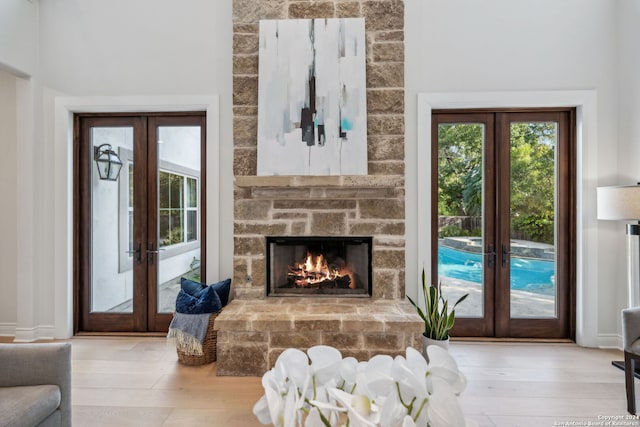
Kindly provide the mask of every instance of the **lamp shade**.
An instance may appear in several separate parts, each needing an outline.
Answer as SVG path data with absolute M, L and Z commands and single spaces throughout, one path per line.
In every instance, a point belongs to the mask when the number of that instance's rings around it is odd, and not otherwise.
M 634 185 L 630 186 L 619 186 L 597 187 L 597 218 L 603 220 L 640 220 L 640 185 Z

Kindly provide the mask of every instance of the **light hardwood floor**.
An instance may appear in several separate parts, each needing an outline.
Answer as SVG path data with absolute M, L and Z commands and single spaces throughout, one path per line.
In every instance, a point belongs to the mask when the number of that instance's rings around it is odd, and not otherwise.
M 162 338 L 79 337 L 69 340 L 72 344 L 73 418 L 74 426 L 194 426 L 239 427 L 260 425 L 252 414 L 252 407 L 263 393 L 259 378 L 217 377 L 215 364 L 199 367 L 189 367 L 178 364 L 175 349 Z M 469 385 L 459 399 L 466 415 L 484 426 L 556 426 L 568 422 L 599 423 L 599 417 L 627 415 L 623 371 L 611 366 L 611 360 L 622 358 L 622 352 L 614 350 L 585 349 L 569 343 L 534 343 L 476 342 L 451 342 L 450 351 L 467 377 Z

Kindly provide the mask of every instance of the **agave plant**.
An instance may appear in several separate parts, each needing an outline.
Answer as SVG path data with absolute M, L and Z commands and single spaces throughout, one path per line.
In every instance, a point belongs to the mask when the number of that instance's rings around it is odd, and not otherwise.
M 468 293 L 459 298 L 452 307 L 450 312 L 448 301 L 442 295 L 439 283 L 437 287 L 426 284 L 425 270 L 422 270 L 422 291 L 425 303 L 425 310 L 423 311 L 411 297 L 407 296 L 410 302 L 416 309 L 418 314 L 423 320 L 425 324 L 425 329 L 424 336 L 431 339 L 438 340 L 447 340 L 449 337 L 449 332 L 454 325 L 455 321 L 455 310 L 456 306 L 468 297 Z

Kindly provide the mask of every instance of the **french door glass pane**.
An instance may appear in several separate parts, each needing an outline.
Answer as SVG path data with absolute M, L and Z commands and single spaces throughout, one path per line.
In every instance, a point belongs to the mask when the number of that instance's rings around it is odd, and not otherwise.
M 483 124 L 460 123 L 458 124 L 439 124 L 438 129 L 438 278 L 444 296 L 453 302 L 466 293 L 470 293 L 466 301 L 456 308 L 456 316 L 461 317 L 484 317 L 483 256 L 483 206 L 484 194 L 483 157 L 485 138 L 485 128 Z
M 103 144 L 110 144 L 113 151 L 117 153 L 123 163 L 118 181 L 101 180 L 92 157 L 91 178 L 91 243 L 92 247 L 91 260 L 92 264 L 91 275 L 91 312 L 132 312 L 133 284 L 133 252 L 131 231 L 133 227 L 133 209 L 132 198 L 134 183 L 132 178 L 133 127 L 92 127 L 90 134 L 92 146 L 96 148 Z
M 180 281 L 182 277 L 200 282 L 200 260 L 201 256 L 199 231 L 200 215 L 199 193 L 201 156 L 200 152 L 201 142 L 201 130 L 199 126 L 161 126 L 157 128 L 158 164 L 158 244 L 160 249 L 158 267 L 158 296 L 157 305 L 159 313 L 172 313 L 175 309 L 175 300 L 180 287 Z
M 512 318 L 555 318 L 557 314 L 556 265 L 556 228 L 555 223 L 556 201 L 556 151 L 558 136 L 558 127 L 556 122 L 527 122 L 510 124 L 510 250 L 510 305 Z

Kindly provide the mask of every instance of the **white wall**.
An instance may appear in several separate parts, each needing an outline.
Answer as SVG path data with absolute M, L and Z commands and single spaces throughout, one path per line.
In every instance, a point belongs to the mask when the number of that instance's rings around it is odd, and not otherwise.
M 71 293 L 69 287 L 72 270 L 70 240 L 72 195 L 70 141 L 64 133 L 60 138 L 60 128 L 68 125 L 68 116 L 60 119 L 59 106 L 69 99 L 74 108 L 65 111 L 83 111 L 84 101 L 93 110 L 109 111 L 109 104 L 99 104 L 106 99 L 113 100 L 113 105 L 125 100 L 129 110 L 139 111 L 140 105 L 156 111 L 197 108 L 216 113 L 216 119 L 209 121 L 208 140 L 220 145 L 207 151 L 208 182 L 220 182 L 220 186 L 208 189 L 208 220 L 214 217 L 221 222 L 220 233 L 209 229 L 207 272 L 209 282 L 232 276 L 232 197 L 232 22 L 231 1 L 188 0 L 177 2 L 170 0 L 111 1 L 87 0 L 26 1 L 11 0 L 11 7 L 4 2 L 1 7 L 0 37 L 9 47 L 0 44 L 0 63 L 20 75 L 37 74 L 37 79 L 19 87 L 18 110 L 25 111 L 18 138 L 33 139 L 33 143 L 21 149 L 10 161 L 20 164 L 17 176 L 30 176 L 18 189 L 26 189 L 24 212 L 20 212 L 18 228 L 22 245 L 19 252 L 18 269 L 29 286 L 2 282 L 0 292 L 4 295 L 17 294 L 17 315 L 0 312 L 0 324 L 15 324 L 17 339 L 26 340 L 53 336 L 64 337 L 70 333 Z M 36 5 L 31 22 L 26 22 L 22 5 Z M 1 25 L 6 22 L 23 22 L 22 27 Z M 28 53 L 31 61 L 21 60 L 19 53 Z M 4 247 L 0 259 L 11 249 Z M 227 107 L 219 110 L 218 100 Z M 124 111 L 121 104 L 113 110 Z M 32 38 L 37 42 L 24 44 Z
M 38 13 L 38 2 L 34 2 L 22 0 L 1 0 L 0 5 L 0 66 L 10 70 L 17 75 L 33 75 L 37 67 Z
M 207 222 L 210 226 L 207 236 L 207 282 L 215 281 L 232 275 L 232 228 L 232 200 L 232 161 L 231 74 L 232 53 L 231 0 L 219 1 L 192 0 L 177 2 L 171 0 L 130 2 L 122 0 L 114 2 L 64 0 L 41 3 L 40 24 L 41 67 L 44 85 L 80 100 L 84 97 L 90 105 L 95 97 L 149 99 L 158 96 L 168 100 L 167 107 L 173 109 L 172 100 L 217 95 L 225 108 L 220 109 L 219 126 L 212 127 L 208 117 L 207 184 Z M 212 216 L 219 216 L 221 226 L 214 230 Z M 149 102 L 157 110 L 163 109 L 156 99 Z M 102 106 L 105 111 L 109 110 L 109 104 Z M 223 208 L 218 210 L 218 201 Z
M 16 156 L 17 134 L 16 125 L 17 121 L 16 112 L 16 77 L 0 69 L 0 198 L 3 207 L 0 211 L 0 239 L 4 248 L 0 257 L 0 274 L 2 278 L 0 286 L 0 335 L 14 335 L 15 321 L 17 314 L 16 304 L 17 296 L 17 260 L 15 248 L 17 247 L 17 219 L 16 215 L 17 193 L 15 184 L 16 176 Z
M 541 0 L 531 1 L 496 0 L 480 2 L 468 0 L 405 0 L 405 71 L 407 187 L 407 230 L 414 230 L 418 223 L 417 212 L 418 170 L 425 166 L 409 160 L 418 158 L 417 126 L 423 118 L 418 118 L 417 95 L 421 93 L 458 92 L 471 94 L 480 92 L 596 90 L 597 95 L 597 132 L 594 149 L 597 160 L 597 171 L 589 170 L 587 176 L 598 181 L 603 177 L 616 178 L 617 140 L 616 28 L 616 3 L 609 0 Z M 616 239 L 607 239 L 606 233 L 596 241 L 584 243 L 608 247 L 599 252 L 596 271 L 600 280 L 591 280 L 599 299 L 596 306 L 583 308 L 597 325 L 596 339 L 589 341 L 589 345 L 611 345 L 619 333 L 619 309 L 624 303 L 623 293 L 616 290 L 625 283 L 616 266 L 616 254 L 625 248 L 618 245 Z M 410 232 L 407 236 L 407 265 L 422 266 L 424 261 L 417 257 L 418 239 L 428 239 Z M 596 223 L 594 212 L 586 209 L 578 213 L 587 228 Z M 418 275 L 408 267 L 407 284 L 415 289 Z M 584 206 L 594 206 L 595 195 Z M 581 183 L 593 187 L 594 182 Z M 416 290 L 406 289 L 409 294 Z
M 640 0 L 619 0 L 618 5 L 618 63 L 619 98 L 618 119 L 620 183 L 632 184 L 640 181 L 640 45 Z
M 21 0 L 5 0 L 0 5 L 0 68 L 9 73 L 3 75 L 3 85 L 0 95 L 2 107 L 5 112 L 3 127 L 10 139 L 3 141 L 3 164 L 8 165 L 1 175 L 8 180 L 3 183 L 0 193 L 11 201 L 11 205 L 3 205 L 2 217 L 7 220 L 1 227 L 11 227 L 7 232 L 7 244 L 3 244 L 0 255 L 5 265 L 0 271 L 9 278 L 0 282 L 0 290 L 3 305 L 9 305 L 6 310 L 0 310 L 0 323 L 3 334 L 16 335 L 21 331 L 26 331 L 41 323 L 37 318 L 42 294 L 35 292 L 34 268 L 35 258 L 35 236 L 39 225 L 34 219 L 33 201 L 38 198 L 34 188 L 34 168 L 38 154 L 35 149 L 35 139 L 39 132 L 35 128 L 36 115 L 42 111 L 37 104 L 38 70 L 38 3 Z M 28 302 L 23 307 L 18 301 Z
M 621 184 L 628 185 L 640 182 L 640 45 L 638 41 L 640 37 L 640 0 L 618 0 L 618 19 L 617 23 L 618 35 L 618 59 L 617 63 L 618 77 L 618 169 L 619 175 L 616 180 L 612 180 L 605 184 Z M 621 254 L 617 264 L 619 270 L 623 270 L 621 280 L 626 280 L 626 253 L 623 221 L 607 227 L 609 233 L 612 226 L 615 237 L 611 238 L 616 242 Z M 618 282 L 612 284 L 607 277 L 603 277 L 604 282 L 608 282 L 608 288 L 615 293 L 615 286 L 626 299 L 626 291 L 620 287 Z
M 106 95 L 148 95 L 231 94 L 231 1 L 186 0 L 177 2 L 173 0 L 115 0 L 107 2 L 96 0 L 57 0 L 53 2 L 44 1 L 40 3 L 40 59 L 44 85 L 73 96 Z
M 66 277 L 72 266 L 56 259 L 69 245 L 55 228 L 69 220 L 66 207 L 59 206 L 70 201 L 71 189 L 66 180 L 71 172 L 58 166 L 68 164 L 70 153 L 54 150 L 54 96 L 61 95 L 82 99 L 96 97 L 219 95 L 220 103 L 220 197 L 220 238 L 214 243 L 220 251 L 220 271 L 208 271 L 208 281 L 232 275 L 232 251 L 232 0 L 113 0 L 67 0 L 43 1 L 7 0 L 0 5 L 0 63 L 27 74 L 39 72 L 43 91 L 34 86 L 43 98 L 33 109 L 43 108 L 42 115 L 33 114 L 35 138 L 37 142 L 36 168 L 27 165 L 36 187 L 32 210 L 39 249 L 32 276 L 35 289 L 16 291 L 8 284 L 0 285 L 3 296 L 18 293 L 18 312 L 37 312 L 23 318 L 25 325 L 56 324 L 68 322 L 57 301 L 68 301 L 67 289 L 56 289 L 55 304 L 50 304 L 50 276 Z M 591 186 L 612 184 L 638 178 L 639 101 L 638 0 L 410 0 L 405 0 L 405 45 L 407 196 L 407 273 L 408 293 L 415 292 L 420 262 L 417 258 L 417 169 L 417 97 L 418 93 L 499 91 L 595 90 L 597 94 L 596 159 Z M 587 244 L 601 247 L 596 262 L 598 304 L 589 308 L 602 343 L 619 334 L 619 310 L 624 304 L 624 262 L 617 256 L 626 250 L 619 225 L 595 221 L 593 211 L 578 213 L 598 237 Z M 65 159 L 56 167 L 43 162 L 49 156 Z M 0 323 L 16 321 L 1 311 Z M 48 297 L 33 303 L 33 294 L 41 293 Z

